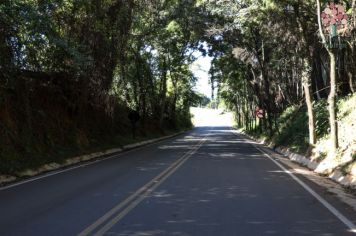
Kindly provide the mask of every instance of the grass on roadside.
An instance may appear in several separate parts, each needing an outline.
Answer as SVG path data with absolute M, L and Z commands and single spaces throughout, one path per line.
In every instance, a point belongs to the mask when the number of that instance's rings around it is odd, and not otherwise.
M 257 132 L 259 129 L 248 133 L 256 138 L 265 140 L 277 146 L 284 146 L 289 148 L 294 152 L 304 155 L 313 155 L 312 159 L 315 161 L 320 162 L 326 158 L 329 150 L 329 117 L 326 100 L 322 100 L 314 103 L 314 110 L 316 117 L 316 130 L 318 141 L 314 148 L 315 152 L 309 152 L 310 150 L 308 141 L 309 137 L 308 128 L 308 119 L 306 106 L 292 106 L 288 108 L 282 113 L 277 122 L 279 124 L 278 131 L 272 137 L 265 135 L 267 134 Z M 356 95 L 352 95 L 338 100 L 338 121 L 339 139 L 340 147 L 338 155 L 335 159 L 345 160 L 346 164 L 340 165 L 340 169 L 344 172 L 350 172 L 350 169 L 356 161 L 356 134 L 355 130 L 356 124 Z M 353 156 L 352 158 L 347 155 Z

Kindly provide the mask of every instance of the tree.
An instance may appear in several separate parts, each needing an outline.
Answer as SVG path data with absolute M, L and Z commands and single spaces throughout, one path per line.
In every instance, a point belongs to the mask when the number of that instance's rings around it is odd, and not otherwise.
M 329 48 L 326 41 L 325 35 L 324 35 L 321 23 L 321 9 L 320 0 L 316 0 L 317 8 L 318 23 L 319 29 L 319 33 L 322 39 L 322 43 L 323 43 L 329 55 L 330 59 L 330 91 L 328 99 L 329 107 L 328 106 L 329 112 L 330 133 L 330 137 L 332 148 L 332 154 L 336 154 L 339 145 L 338 144 L 338 131 L 336 105 L 336 97 L 337 93 L 336 88 L 337 88 L 336 59 L 336 48 Z

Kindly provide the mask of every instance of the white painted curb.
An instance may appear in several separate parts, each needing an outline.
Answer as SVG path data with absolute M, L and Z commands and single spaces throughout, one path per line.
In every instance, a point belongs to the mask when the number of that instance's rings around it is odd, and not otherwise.
M 278 147 L 274 149 L 274 150 L 295 162 L 309 168 L 311 170 L 315 171 L 319 164 L 318 162 L 311 161 L 311 160 L 304 156 L 291 152 L 288 149 L 284 148 Z M 329 178 L 338 183 L 346 187 L 350 187 L 351 188 L 356 189 L 356 176 L 349 174 L 348 175 L 344 175 L 341 171 L 336 169 L 332 173 L 328 175 Z
M 312 161 L 306 157 L 302 155 L 291 152 L 288 148 L 282 147 L 275 147 L 277 148 L 272 148 L 273 150 L 291 160 L 294 162 L 306 167 L 316 173 L 318 173 L 315 171 L 319 164 L 318 162 Z M 352 174 L 344 175 L 341 171 L 336 169 L 332 173 L 328 175 L 328 179 L 329 178 L 343 186 L 348 187 L 354 189 L 356 189 L 356 175 Z M 259 140 L 257 140 L 253 137 L 244 133 L 242 133 L 251 139 L 259 142 Z M 261 143 L 265 144 L 270 147 L 272 146 L 267 144 L 266 144 L 263 140 Z
M 75 157 L 66 159 L 64 162 L 60 164 L 55 162 L 46 164 L 36 169 L 30 169 L 17 173 L 17 176 L 7 175 L 0 175 L 0 185 L 5 185 L 19 181 L 24 178 L 34 177 L 45 173 L 61 169 L 63 169 L 80 164 L 80 163 L 95 160 L 100 158 L 117 154 L 122 153 L 126 151 L 140 147 L 158 142 L 167 139 L 174 137 L 187 132 L 187 130 L 180 132 L 174 134 L 162 137 L 131 144 L 123 146 L 122 148 L 118 148 L 110 149 L 103 151 Z

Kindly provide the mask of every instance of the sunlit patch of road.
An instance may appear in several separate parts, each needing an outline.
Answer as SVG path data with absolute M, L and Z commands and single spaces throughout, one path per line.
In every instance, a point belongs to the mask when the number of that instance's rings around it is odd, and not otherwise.
M 191 112 L 193 116 L 192 120 L 195 127 L 217 126 L 224 127 L 228 127 L 233 126 L 234 122 L 233 121 L 233 116 L 232 112 L 227 112 L 221 109 L 196 108 L 191 108 Z

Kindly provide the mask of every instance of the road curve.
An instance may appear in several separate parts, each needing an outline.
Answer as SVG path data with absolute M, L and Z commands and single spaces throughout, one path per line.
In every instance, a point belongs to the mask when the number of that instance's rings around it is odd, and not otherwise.
M 331 196 L 326 195 L 321 189 L 309 183 L 300 176 L 299 179 L 336 210 L 339 215 L 329 209 L 292 177 L 257 148 L 255 144 L 240 135 L 235 135 L 229 127 L 202 127 L 168 140 L 115 156 L 109 159 L 5 189 L 0 190 L 0 236 L 18 236 L 31 235 L 37 236 L 62 235 L 121 235 L 170 235 L 178 236 L 195 235 L 199 236 L 236 235 L 246 236 L 251 235 L 322 235 L 326 236 L 355 235 L 351 230 L 355 223 L 355 214 Z M 350 222 L 349 226 L 340 219 L 340 215 Z

